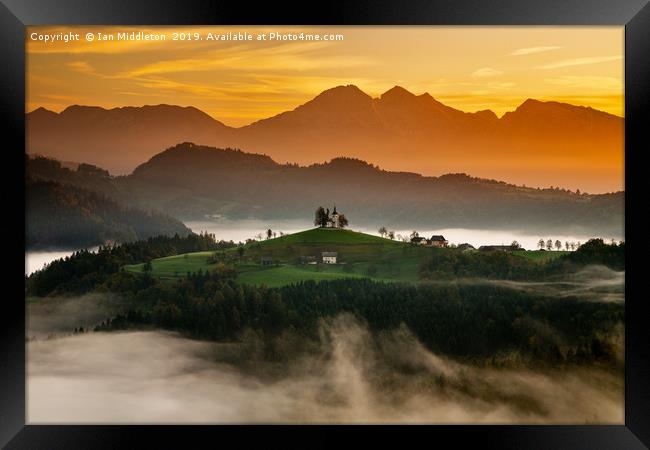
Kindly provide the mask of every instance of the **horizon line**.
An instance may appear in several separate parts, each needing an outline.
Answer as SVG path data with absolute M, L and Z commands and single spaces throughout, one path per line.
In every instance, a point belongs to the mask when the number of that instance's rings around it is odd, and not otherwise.
M 434 100 L 452 109 L 468 114 L 475 114 L 481 112 L 491 112 L 500 120 L 508 114 L 514 112 L 528 101 L 534 101 L 542 103 L 556 103 L 581 108 L 589 109 L 618 118 L 625 119 L 624 115 L 620 116 L 612 113 L 589 106 L 581 105 L 553 100 L 541 100 L 530 97 L 525 98 L 516 108 L 505 112 L 500 116 L 490 108 L 473 111 L 467 111 L 450 106 L 437 99 L 427 91 L 420 94 L 416 94 L 399 85 L 395 85 L 389 89 L 375 97 L 372 96 L 354 84 L 348 84 L 346 85 L 338 85 L 321 91 L 303 103 L 299 104 L 292 109 L 288 109 L 271 116 L 256 119 L 249 123 L 238 126 L 229 125 L 211 114 L 193 105 L 183 106 L 179 104 L 166 103 L 116 106 L 111 107 L 96 105 L 74 103 L 69 105 L 58 111 L 40 106 L 26 112 L 26 116 L 40 109 L 53 113 L 60 114 L 69 108 L 77 106 L 77 107 L 100 108 L 108 111 L 126 108 L 138 108 L 162 106 L 169 106 L 183 108 L 193 108 L 229 128 L 234 129 L 241 129 L 261 121 L 273 118 L 285 113 L 294 111 L 298 108 L 312 101 L 324 93 L 335 89 L 344 88 L 355 88 L 373 100 L 380 100 L 382 96 L 394 89 L 400 89 L 415 97 L 429 96 Z

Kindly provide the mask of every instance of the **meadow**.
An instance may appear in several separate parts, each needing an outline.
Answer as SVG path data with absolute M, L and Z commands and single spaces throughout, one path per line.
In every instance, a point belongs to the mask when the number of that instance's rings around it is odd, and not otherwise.
M 275 238 L 247 243 L 241 248 L 232 248 L 214 252 L 194 252 L 151 260 L 150 274 L 163 280 L 173 280 L 191 273 L 211 271 L 219 262 L 231 265 L 237 270 L 239 283 L 251 285 L 265 285 L 269 287 L 279 287 L 307 280 L 320 281 L 347 278 L 369 278 L 377 281 L 417 283 L 420 279 L 419 270 L 423 260 L 432 254 L 434 249 L 347 230 L 316 228 Z M 560 251 L 524 251 L 513 254 L 538 262 L 545 262 L 568 253 Z M 319 259 L 321 252 L 338 252 L 338 264 L 304 264 L 301 258 L 308 257 Z M 125 271 L 143 273 L 145 263 L 124 266 Z M 261 266 L 262 257 L 271 259 L 268 266 Z M 457 251 L 449 247 L 448 251 Z

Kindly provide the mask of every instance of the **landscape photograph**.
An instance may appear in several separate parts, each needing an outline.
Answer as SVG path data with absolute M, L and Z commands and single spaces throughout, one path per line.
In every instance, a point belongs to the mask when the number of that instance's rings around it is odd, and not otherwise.
M 624 424 L 625 313 L 624 27 L 274 26 L 40 26 L 26 28 L 25 266 L 27 423 L 41 424 Z

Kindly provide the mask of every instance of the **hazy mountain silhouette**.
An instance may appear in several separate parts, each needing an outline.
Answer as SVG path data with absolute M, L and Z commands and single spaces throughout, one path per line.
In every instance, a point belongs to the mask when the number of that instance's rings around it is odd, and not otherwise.
M 230 129 L 196 108 L 164 105 L 107 109 L 97 107 L 73 105 L 67 108 L 59 114 L 40 108 L 27 115 L 27 133 L 28 151 L 63 160 L 82 161 L 103 167 L 114 173 L 129 173 L 138 164 L 152 156 L 158 150 L 188 140 L 195 140 L 199 142 L 213 142 Z
M 61 166 L 58 162 L 39 158 L 33 165 L 28 163 L 28 177 L 26 181 L 26 248 L 35 249 L 73 248 L 90 247 L 111 242 L 125 242 L 139 240 L 160 235 L 186 235 L 191 232 L 183 223 L 163 213 L 126 206 L 103 194 L 103 189 L 115 194 L 115 189 L 110 186 L 100 170 L 85 170 L 82 164 L 78 170 L 70 170 Z M 81 188 L 84 180 L 95 180 L 89 184 L 90 189 Z M 39 172 L 46 173 L 50 176 L 38 176 Z M 64 183 L 53 181 L 62 179 Z
M 568 232 L 576 231 L 620 235 L 623 227 L 624 193 L 595 195 L 579 194 L 565 190 L 527 188 L 493 180 L 476 178 L 465 174 L 449 174 L 438 177 L 427 177 L 414 173 L 385 171 L 365 161 L 348 158 L 336 158 L 326 163 L 304 166 L 277 163 L 267 155 L 251 154 L 231 149 L 218 149 L 184 143 L 165 150 L 140 166 L 129 176 L 107 177 L 100 171 L 66 172 L 69 183 L 95 190 L 136 207 L 157 209 L 183 220 L 204 219 L 206 215 L 217 215 L 232 219 L 266 219 L 271 220 L 294 219 L 311 220 L 316 205 L 336 202 L 354 226 L 373 226 L 383 225 L 395 228 L 425 227 L 429 229 L 450 227 L 515 229 L 544 232 Z M 29 164 L 30 174 L 34 178 L 61 182 L 62 173 L 42 164 Z
M 127 173 L 162 149 L 186 140 L 204 145 L 241 148 L 251 152 L 268 154 L 277 161 L 310 164 L 342 155 L 380 162 L 387 169 L 433 174 L 459 171 L 531 185 L 565 185 L 567 178 L 583 190 L 617 190 L 623 187 L 623 119 L 594 109 L 555 102 L 527 100 L 515 110 L 499 118 L 490 110 L 468 113 L 446 106 L 428 94 L 415 95 L 397 85 L 377 98 L 372 98 L 354 85 L 330 88 L 297 108 L 240 128 L 231 128 L 196 109 L 165 105 L 106 109 L 95 107 L 72 106 L 58 114 L 40 108 L 27 115 L 28 151 L 67 160 L 80 161 L 99 165 L 115 173 Z

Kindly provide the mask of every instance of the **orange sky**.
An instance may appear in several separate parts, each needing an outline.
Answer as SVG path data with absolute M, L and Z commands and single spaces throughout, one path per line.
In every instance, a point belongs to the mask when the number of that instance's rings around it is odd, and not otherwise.
M 430 26 L 312 27 L 240 26 L 218 27 L 177 27 L 55 26 L 27 28 L 27 112 L 42 106 L 58 112 L 72 104 L 112 107 L 166 104 L 194 106 L 227 125 L 238 127 L 297 107 L 327 89 L 352 83 L 375 98 L 397 84 L 416 94 L 427 92 L 439 101 L 464 111 L 492 110 L 500 116 L 518 107 L 525 99 L 551 100 L 587 106 L 620 116 L 624 115 L 624 27 L 440 27 Z M 504 160 L 459 159 L 457 166 L 438 167 L 429 159 L 411 158 L 415 168 L 397 165 L 383 159 L 369 159 L 389 170 L 414 170 L 433 176 L 453 170 L 466 171 L 476 176 L 494 177 L 511 182 L 539 186 L 556 185 L 596 192 L 623 189 L 623 142 L 620 146 L 604 143 L 602 148 L 572 155 L 535 154 L 541 161 L 530 166 L 523 154 L 509 162 L 518 166 L 508 167 Z M 150 32 L 166 40 L 119 40 L 119 33 Z M 270 34 L 328 36 L 330 40 L 270 40 Z M 225 33 L 251 34 L 252 40 L 209 40 L 209 36 L 220 37 Z M 77 34 L 80 40 L 62 41 L 62 35 Z M 183 33 L 190 40 L 173 40 L 174 33 Z M 45 42 L 46 37 L 60 40 Z
M 394 85 L 400 85 L 417 94 L 428 92 L 443 103 L 469 112 L 488 108 L 500 115 L 514 109 L 525 99 L 555 100 L 592 107 L 622 116 L 624 109 L 623 77 L 624 27 L 246 27 L 58 27 L 29 27 L 27 34 L 27 111 L 43 106 L 57 112 L 72 104 L 95 105 L 106 107 L 168 103 L 199 108 L 227 125 L 241 126 L 295 107 L 328 88 L 343 84 L 354 84 L 372 96 L 377 96 Z M 255 36 L 265 32 L 292 33 L 341 34 L 343 41 L 206 41 L 207 33 L 220 34 L 228 31 L 250 33 Z M 98 41 L 97 32 L 108 35 L 132 31 L 165 33 L 167 41 Z M 81 41 L 46 43 L 31 38 L 68 32 L 79 33 Z M 203 41 L 171 41 L 173 32 L 199 33 Z M 89 43 L 84 36 L 90 32 L 96 39 Z

